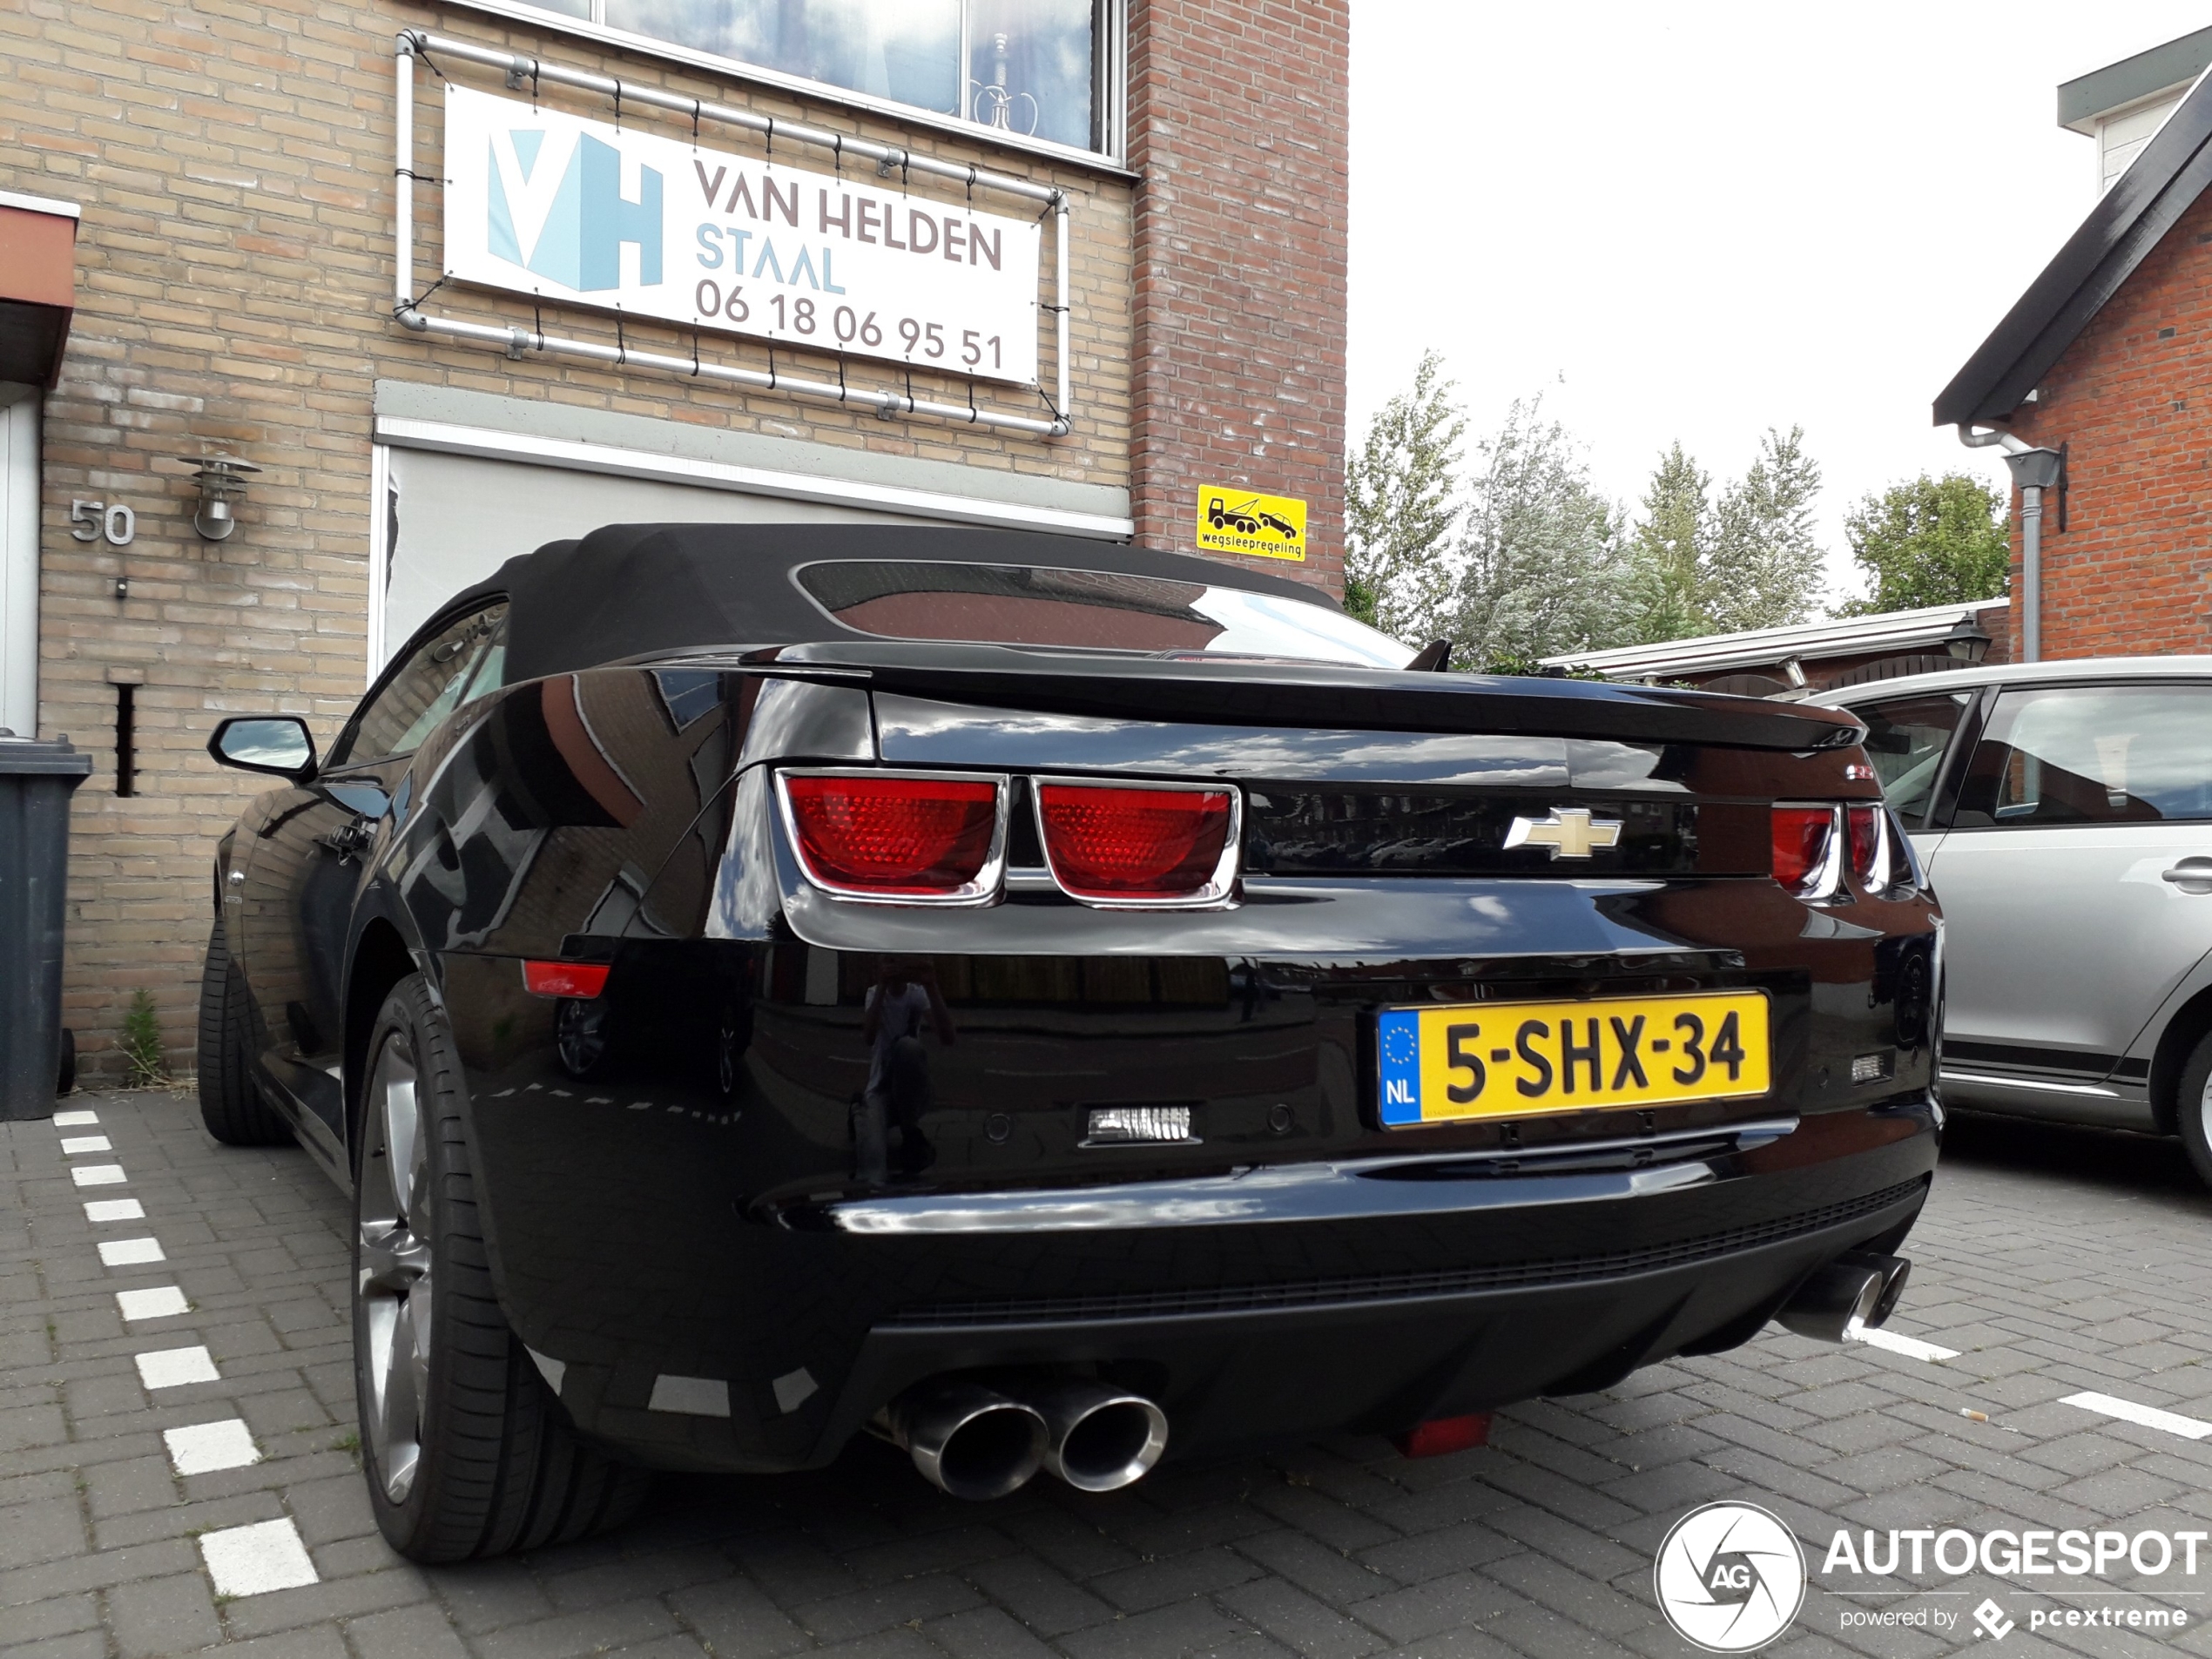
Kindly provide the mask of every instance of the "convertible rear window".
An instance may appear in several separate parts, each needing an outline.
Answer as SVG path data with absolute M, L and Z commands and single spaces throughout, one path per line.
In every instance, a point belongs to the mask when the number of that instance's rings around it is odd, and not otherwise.
M 1326 606 L 1245 590 L 1109 571 L 931 562 L 835 561 L 806 565 L 795 573 L 807 595 L 845 627 L 886 637 L 1130 651 L 1151 653 L 1266 657 L 1366 667 L 1402 668 L 1414 654 L 1396 641 Z

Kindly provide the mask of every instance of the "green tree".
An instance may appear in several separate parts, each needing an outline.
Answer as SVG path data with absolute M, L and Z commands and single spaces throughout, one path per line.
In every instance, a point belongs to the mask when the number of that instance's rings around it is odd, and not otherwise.
M 1433 350 L 1422 356 L 1411 389 L 1393 395 L 1371 422 L 1361 447 L 1346 458 L 1346 610 L 1411 644 L 1432 638 L 1452 589 L 1451 537 L 1461 514 L 1459 446 L 1466 421 L 1453 401 L 1453 383 L 1442 378 L 1442 360 Z
M 1622 595 L 1627 563 L 1624 515 L 1594 489 L 1580 448 L 1560 423 L 1542 419 L 1541 399 L 1514 403 L 1500 431 L 1476 446 L 1480 469 L 1471 482 L 1460 548 L 1459 574 L 1447 634 L 1454 641 L 1454 662 L 1464 668 L 1520 672 L 1541 657 L 1622 643 L 1626 614 Z
M 1865 497 L 1844 518 L 1846 539 L 1871 591 L 1840 608 L 1843 615 L 1861 615 L 2002 597 L 2008 590 L 2010 566 L 2009 505 L 2006 493 L 1962 472 L 1932 480 L 1926 474 Z
M 1815 538 L 1812 509 L 1821 485 L 1819 469 L 1803 450 L 1803 428 L 1795 426 L 1786 436 L 1770 427 L 1761 441 L 1760 452 L 1742 478 L 1728 485 L 1722 493 L 1702 568 L 1703 607 L 1709 631 L 1727 632 L 1791 625 L 1809 620 L 1822 597 L 1822 552 Z
M 1661 457 L 1643 500 L 1643 518 L 1635 525 L 1630 550 L 1628 589 L 1629 631 L 1635 644 L 1657 643 L 1712 631 L 1705 605 L 1704 567 L 1710 533 L 1710 475 L 1699 469 L 1677 440 Z

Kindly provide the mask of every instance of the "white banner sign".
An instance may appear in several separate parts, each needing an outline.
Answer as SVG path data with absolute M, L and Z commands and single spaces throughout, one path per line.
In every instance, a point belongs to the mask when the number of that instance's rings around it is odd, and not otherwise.
M 789 344 L 1024 384 L 1036 383 L 1041 225 L 902 192 L 861 164 L 845 178 L 734 155 L 448 84 L 445 139 L 445 273 L 454 280 Z

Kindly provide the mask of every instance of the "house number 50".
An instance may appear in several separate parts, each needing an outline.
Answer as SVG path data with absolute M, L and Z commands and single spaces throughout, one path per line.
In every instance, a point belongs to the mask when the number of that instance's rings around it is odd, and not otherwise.
M 109 544 L 120 548 L 131 544 L 135 536 L 135 514 L 130 507 L 120 502 L 111 505 L 97 501 L 77 499 L 72 500 L 69 516 L 73 538 L 82 543 L 90 543 L 103 536 Z

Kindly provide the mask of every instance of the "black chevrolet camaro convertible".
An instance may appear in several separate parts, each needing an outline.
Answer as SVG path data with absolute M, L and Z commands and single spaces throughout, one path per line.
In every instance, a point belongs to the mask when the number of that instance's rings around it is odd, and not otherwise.
M 824 1467 L 863 1432 L 897 1442 L 946 1491 L 990 1498 L 1040 1471 L 1095 1492 L 1139 1479 L 1164 1452 L 1204 1456 L 1341 1428 L 1398 1435 L 1409 1452 L 1465 1444 L 1492 1406 L 1603 1388 L 1651 1361 L 1741 1345 L 1770 1321 L 1838 1339 L 1886 1318 L 1936 1158 L 1939 936 L 1934 907 L 1844 714 L 1651 687 L 1453 674 L 1347 617 L 1309 587 L 1193 557 L 1010 531 L 780 525 L 610 527 L 512 561 L 409 640 L 320 759 L 299 720 L 233 718 L 210 741 L 219 760 L 282 777 L 218 847 L 199 1043 L 203 1114 L 224 1142 L 300 1141 L 354 1197 L 354 1343 L 364 1468 L 385 1535 L 417 1560 L 449 1560 L 579 1536 L 625 1514 L 651 1467 L 765 1473 Z

